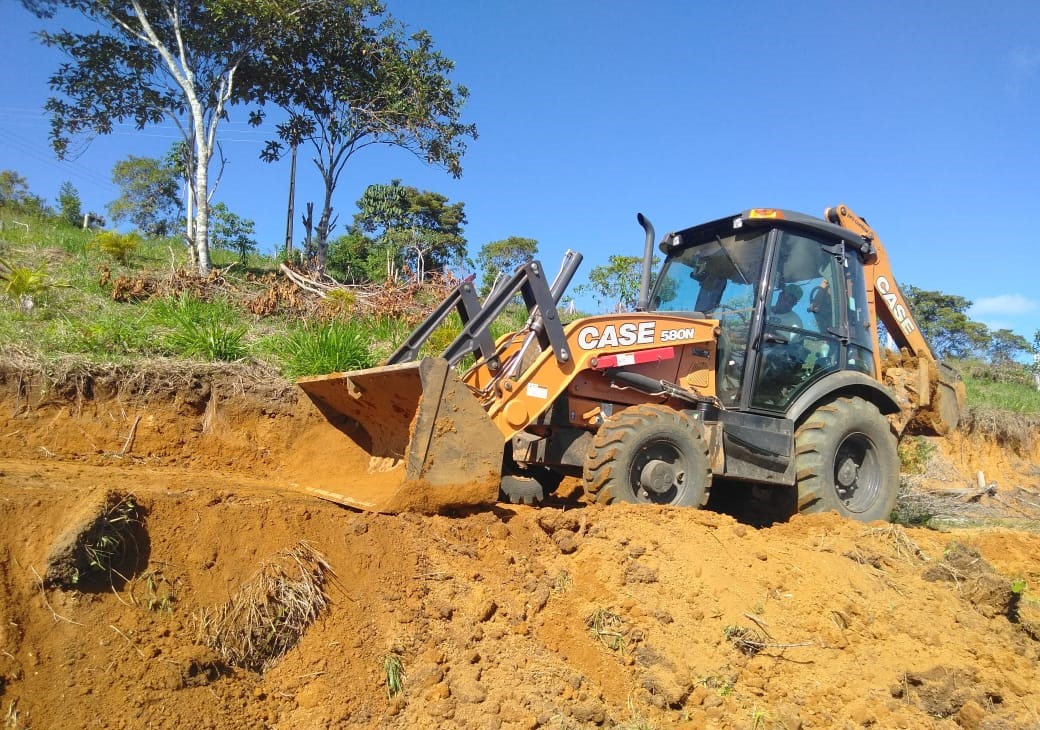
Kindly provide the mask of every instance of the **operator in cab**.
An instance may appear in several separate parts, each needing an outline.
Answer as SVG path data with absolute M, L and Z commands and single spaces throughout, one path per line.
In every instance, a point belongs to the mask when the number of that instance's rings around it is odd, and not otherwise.
M 770 323 L 781 326 L 801 329 L 803 324 L 799 315 L 793 311 L 793 307 L 801 300 L 803 293 L 802 288 L 792 282 L 782 288 L 769 315 Z

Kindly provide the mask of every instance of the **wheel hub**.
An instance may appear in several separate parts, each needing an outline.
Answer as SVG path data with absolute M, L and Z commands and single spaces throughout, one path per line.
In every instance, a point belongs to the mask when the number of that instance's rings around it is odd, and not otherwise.
M 647 462 L 643 467 L 640 474 L 640 484 L 645 490 L 659 494 L 665 493 L 681 482 L 682 473 L 677 473 L 672 464 L 661 460 L 654 459 Z
M 836 477 L 837 481 L 840 486 L 847 489 L 855 486 L 858 478 L 859 466 L 852 458 L 846 458 L 840 465 Z

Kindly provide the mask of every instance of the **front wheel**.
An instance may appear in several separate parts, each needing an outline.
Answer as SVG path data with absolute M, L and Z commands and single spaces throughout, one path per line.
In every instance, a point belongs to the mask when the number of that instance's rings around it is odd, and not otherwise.
M 797 486 L 799 511 L 806 513 L 836 511 L 845 517 L 861 521 L 888 520 L 895 505 L 899 482 L 899 463 L 896 438 L 887 420 L 874 405 L 858 397 L 840 398 L 819 407 L 795 432 Z
M 615 501 L 701 507 L 707 502 L 711 478 L 707 448 L 697 424 L 690 418 L 671 408 L 653 404 L 645 404 L 630 407 L 605 421 L 595 436 L 584 463 L 585 490 L 603 504 Z

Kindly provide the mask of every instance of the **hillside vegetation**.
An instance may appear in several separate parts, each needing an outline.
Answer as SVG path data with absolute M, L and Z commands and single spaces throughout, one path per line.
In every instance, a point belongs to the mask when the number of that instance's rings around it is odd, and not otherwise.
M 429 278 L 422 283 L 389 281 L 382 285 L 344 286 L 320 296 L 297 287 L 279 271 L 280 259 L 254 254 L 240 258 L 227 251 L 214 250 L 215 270 L 203 278 L 190 269 L 186 251 L 176 239 L 153 239 L 81 230 L 48 219 L 0 216 L 0 271 L 4 296 L 0 308 L 0 336 L 6 356 L 28 360 L 52 371 L 79 365 L 127 364 L 143 358 L 203 362 L 235 361 L 269 369 L 287 377 L 368 367 L 383 360 L 456 283 L 449 275 Z M 428 343 L 431 350 L 445 347 L 460 326 L 456 317 Z M 518 326 L 519 322 L 505 321 L 501 328 Z
M 323 297 L 299 288 L 280 272 L 281 259 L 250 253 L 242 258 L 226 250 L 214 249 L 215 269 L 205 278 L 192 272 L 184 245 L 176 238 L 158 239 L 82 230 L 50 217 L 15 216 L 0 209 L 0 279 L 4 296 L 0 302 L 0 338 L 5 356 L 31 362 L 50 372 L 85 365 L 128 364 L 136 360 L 160 358 L 181 363 L 235 361 L 267 369 L 286 378 L 373 366 L 387 356 L 455 284 L 449 276 L 439 276 L 419 284 L 411 282 L 338 287 Z M 966 358 L 958 363 L 967 383 L 969 406 L 1040 415 L 1040 396 L 1028 367 L 1011 361 L 996 365 Z M 426 346 L 429 352 L 438 351 L 451 341 L 460 323 L 450 318 Z M 496 334 L 518 327 L 526 313 L 519 311 L 496 324 Z

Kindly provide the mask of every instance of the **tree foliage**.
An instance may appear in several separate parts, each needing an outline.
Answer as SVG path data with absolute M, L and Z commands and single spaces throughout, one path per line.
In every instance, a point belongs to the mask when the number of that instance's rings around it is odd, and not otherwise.
M 966 298 L 937 291 L 922 290 L 910 285 L 904 285 L 902 290 L 917 323 L 937 357 L 966 357 L 978 352 L 985 352 L 991 339 L 987 326 L 971 319 L 966 313 L 973 303 Z
M 451 263 L 461 260 L 466 250 L 466 241 L 463 232 L 466 221 L 463 202 L 452 203 L 442 194 L 401 184 L 399 179 L 390 183 L 369 185 L 357 202 L 358 213 L 354 216 L 353 231 L 364 237 L 358 247 L 353 265 L 373 280 L 397 278 L 407 266 L 418 280 L 426 273 L 442 270 Z
M 255 236 L 255 222 L 250 219 L 245 219 L 232 212 L 224 202 L 218 202 L 212 208 L 213 223 L 212 228 L 212 242 L 214 247 L 234 251 L 239 255 L 240 260 L 244 261 L 249 253 L 257 250 L 257 243 Z
M 8 170 L 0 170 L 0 207 L 15 212 L 33 215 L 46 215 L 48 211 L 44 199 L 31 192 L 27 179 L 16 171 L 7 169 Z
M 575 291 L 591 293 L 602 307 L 607 301 L 612 303 L 615 310 L 620 311 L 633 309 L 638 301 L 642 270 L 642 258 L 635 256 L 611 255 L 607 264 L 594 267 L 589 273 L 587 282 L 578 287 Z
M 482 246 L 477 256 L 477 264 L 481 271 L 481 292 L 487 294 L 500 276 L 510 274 L 520 265 L 533 259 L 538 253 L 538 243 L 535 239 L 513 236 L 502 240 L 490 242 Z
M 201 3 L 184 0 L 21 0 L 24 6 L 41 18 L 53 18 L 60 8 L 74 11 L 91 23 L 92 30 L 47 30 L 38 34 L 43 44 L 61 50 L 68 58 L 48 80 L 55 95 L 45 105 L 51 116 L 51 142 L 60 159 L 75 155 L 72 139 L 112 132 L 116 123 L 131 122 L 139 129 L 168 119 L 177 124 L 191 154 L 191 192 L 187 220 L 193 222 L 186 234 L 196 253 L 200 272 L 209 270 L 209 168 L 217 140 L 217 130 L 234 92 L 235 74 L 247 56 L 260 48 L 277 25 L 293 15 L 276 0 L 210 0 Z
M 989 331 L 990 338 L 987 349 L 991 363 L 998 365 L 1016 361 L 1018 356 L 1032 352 L 1032 347 L 1026 338 L 1006 328 Z
M 108 211 L 114 221 L 129 221 L 148 236 L 161 237 L 172 235 L 177 228 L 179 221 L 180 203 L 179 199 L 180 175 L 177 168 L 168 158 L 162 160 L 132 155 L 115 163 L 112 172 L 112 180 L 120 189 L 120 197 L 108 204 Z
M 307 142 L 313 149 L 313 159 L 324 185 L 324 198 L 311 251 L 305 251 L 306 258 L 315 258 L 318 268 L 325 266 L 327 242 L 335 224 L 332 204 L 333 194 L 347 161 L 360 149 L 379 144 L 407 149 L 428 163 L 442 167 L 456 177 L 461 176 L 461 159 L 468 139 L 476 136 L 475 126 L 461 122 L 461 109 L 469 93 L 464 87 L 453 85 L 448 76 L 455 65 L 434 48 L 432 38 L 423 30 L 408 36 L 403 26 L 388 15 L 379 0 L 331 0 L 307 4 L 291 21 L 281 24 L 265 54 L 254 54 L 242 68 L 241 99 L 278 107 L 288 114 L 288 119 L 275 127 L 276 134 L 261 153 L 262 160 L 278 160 L 288 148 Z M 261 124 L 265 113 L 261 107 L 251 116 L 254 123 Z
M 70 181 L 64 181 L 59 190 L 58 199 L 59 215 L 64 221 L 73 226 L 81 226 L 83 216 L 81 200 L 77 190 Z

